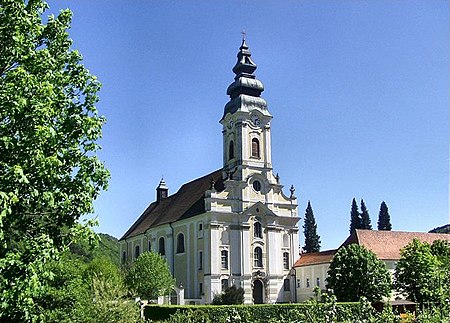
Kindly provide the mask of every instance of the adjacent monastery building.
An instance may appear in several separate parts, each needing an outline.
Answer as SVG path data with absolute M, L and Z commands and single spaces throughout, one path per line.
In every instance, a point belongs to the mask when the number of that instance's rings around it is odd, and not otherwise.
M 294 265 L 297 283 L 297 301 L 302 302 L 314 298 L 314 289 L 317 285 L 321 290 L 326 291 L 326 281 L 331 261 L 338 250 L 351 244 L 358 244 L 373 252 L 377 258 L 385 263 L 387 268 L 393 277 L 397 262 L 401 259 L 400 251 L 415 239 L 432 244 L 436 240 L 450 241 L 450 234 L 392 231 L 384 231 L 356 229 L 343 243 L 338 249 L 329 250 L 319 252 L 302 254 Z M 391 301 L 400 296 L 395 290 L 392 296 Z
M 237 54 L 238 59 L 233 71 L 236 76 L 227 89 L 230 100 L 226 105 L 221 119 L 223 140 L 223 167 L 217 170 L 183 185 L 175 194 L 169 195 L 167 184 L 162 179 L 156 190 L 156 198 L 120 239 L 120 251 L 123 262 L 134 261 L 141 253 L 149 250 L 158 252 L 166 258 L 178 285 L 183 285 L 186 303 L 210 303 L 215 295 L 231 285 L 244 288 L 245 303 L 267 303 L 296 301 L 296 280 L 291 269 L 299 254 L 297 201 L 292 186 L 289 195 L 285 195 L 279 177 L 273 173 L 271 154 L 271 115 L 261 94 L 264 89 L 263 84 L 254 75 L 256 67 L 244 38 Z

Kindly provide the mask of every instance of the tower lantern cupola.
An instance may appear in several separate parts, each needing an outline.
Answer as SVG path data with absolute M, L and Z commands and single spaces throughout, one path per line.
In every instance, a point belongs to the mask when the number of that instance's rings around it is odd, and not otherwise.
M 163 178 L 162 178 L 157 188 L 156 189 L 157 195 L 156 193 L 157 202 L 159 202 L 160 201 L 168 196 L 168 188 Z
M 236 75 L 233 83 L 228 86 L 227 93 L 230 97 L 230 101 L 225 105 L 224 116 L 228 113 L 232 114 L 240 110 L 245 106 L 257 108 L 263 110 L 269 117 L 270 115 L 267 109 L 267 102 L 261 97 L 261 93 L 264 91 L 264 87 L 261 81 L 259 81 L 253 73 L 257 68 L 257 66 L 251 58 L 251 53 L 244 37 L 237 55 L 237 62 L 233 68 L 233 71 Z

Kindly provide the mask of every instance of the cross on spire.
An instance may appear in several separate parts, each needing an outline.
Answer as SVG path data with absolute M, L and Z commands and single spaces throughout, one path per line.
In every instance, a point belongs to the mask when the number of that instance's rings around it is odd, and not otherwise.
M 242 40 L 245 41 L 246 39 L 246 33 L 244 29 L 241 31 L 242 36 Z

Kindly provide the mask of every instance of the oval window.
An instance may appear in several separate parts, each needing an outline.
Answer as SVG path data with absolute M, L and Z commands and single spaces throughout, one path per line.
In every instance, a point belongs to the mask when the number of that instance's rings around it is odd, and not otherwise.
M 261 192 L 261 184 L 260 182 L 256 180 L 256 181 L 253 182 L 253 186 L 254 190 L 259 192 L 260 190 Z

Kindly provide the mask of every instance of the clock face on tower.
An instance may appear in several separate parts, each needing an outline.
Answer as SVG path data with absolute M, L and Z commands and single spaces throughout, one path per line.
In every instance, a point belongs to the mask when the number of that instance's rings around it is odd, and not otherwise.
M 258 116 L 254 116 L 256 115 L 252 116 L 252 119 L 251 117 L 252 122 L 255 126 L 259 126 L 260 124 L 260 118 L 259 120 Z
M 228 128 L 231 129 L 232 128 L 234 123 L 233 124 L 233 120 L 230 120 L 228 123 Z

